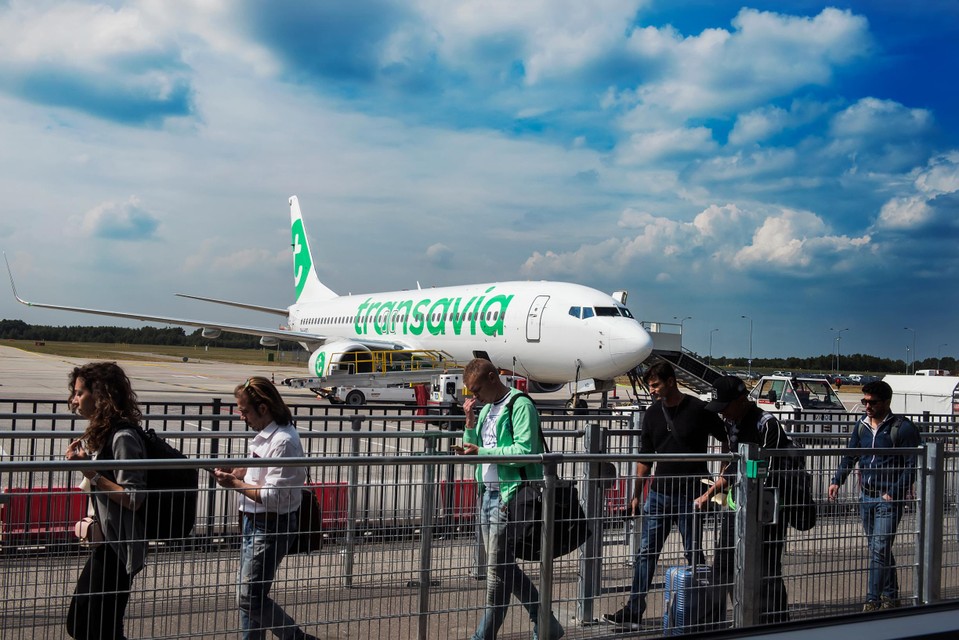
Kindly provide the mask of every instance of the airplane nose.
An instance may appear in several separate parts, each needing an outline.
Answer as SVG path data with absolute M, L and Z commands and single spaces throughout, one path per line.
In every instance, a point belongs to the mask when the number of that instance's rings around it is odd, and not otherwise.
M 634 368 L 645 360 L 651 354 L 653 347 L 652 338 L 637 321 L 634 326 L 628 326 L 617 332 L 612 336 L 609 342 L 610 348 L 610 357 L 617 367 L 624 373 Z

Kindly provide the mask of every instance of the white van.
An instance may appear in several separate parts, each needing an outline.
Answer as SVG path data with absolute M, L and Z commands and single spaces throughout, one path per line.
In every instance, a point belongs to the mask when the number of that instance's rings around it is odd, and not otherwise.
M 771 375 L 762 377 L 748 395 L 759 407 L 767 411 L 799 411 L 804 414 L 819 414 L 806 416 L 813 419 L 808 423 L 790 425 L 785 428 L 791 432 L 819 432 L 830 433 L 847 432 L 846 409 L 827 379 L 812 377 L 792 377 Z M 838 427 L 834 430 L 833 422 L 840 422 L 843 426 Z

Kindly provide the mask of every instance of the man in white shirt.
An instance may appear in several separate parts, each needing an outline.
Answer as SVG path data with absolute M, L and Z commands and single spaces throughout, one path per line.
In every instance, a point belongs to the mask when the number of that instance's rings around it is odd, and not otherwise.
M 267 629 L 283 640 L 315 640 L 314 636 L 305 633 L 295 622 L 268 594 L 277 569 L 288 550 L 298 529 L 298 515 L 306 473 L 305 467 L 277 466 L 278 467 L 216 468 L 214 474 L 218 485 L 237 491 L 242 531 L 241 563 L 238 576 L 237 597 L 244 640 L 262 640 Z M 264 377 L 253 377 L 235 388 L 238 411 L 248 427 L 257 432 L 250 444 L 250 458 L 296 458 L 304 455 L 299 437 L 293 425 L 292 414 L 273 384 Z

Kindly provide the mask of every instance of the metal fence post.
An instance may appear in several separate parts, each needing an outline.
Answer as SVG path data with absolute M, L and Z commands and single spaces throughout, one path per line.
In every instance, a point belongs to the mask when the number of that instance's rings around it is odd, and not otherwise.
M 215 534 L 216 512 L 216 500 L 215 500 L 217 485 L 215 478 L 212 474 L 207 474 L 207 488 L 210 498 L 207 502 L 207 519 L 206 530 Z M 210 458 L 219 458 L 219 450 L 220 438 L 212 438 L 210 444 Z M 212 415 L 217 416 L 221 414 L 222 408 L 222 399 L 214 397 L 212 401 L 211 410 Z M 211 430 L 215 432 L 220 431 L 220 420 L 214 418 L 211 422 Z M 227 522 L 224 520 L 221 533 L 226 536 L 227 530 Z
M 736 508 L 736 535 L 734 597 L 734 626 L 740 628 L 759 624 L 759 610 L 757 594 L 761 593 L 762 575 L 762 525 L 760 521 L 762 485 L 766 473 L 760 472 L 759 447 L 754 444 L 740 444 L 735 498 Z
M 352 587 L 353 581 L 353 571 L 355 558 L 356 532 L 356 526 L 358 506 L 357 494 L 359 481 L 359 467 L 351 464 L 348 475 L 347 500 L 347 525 L 345 545 L 343 553 L 343 579 L 345 587 Z M 351 427 L 353 434 L 350 438 L 351 457 L 360 455 L 360 439 L 358 434 L 362 427 L 363 416 L 356 415 L 350 417 Z
M 593 534 L 586 542 L 579 559 L 580 570 L 578 584 L 577 618 L 582 623 L 595 620 L 594 608 L 595 600 L 602 592 L 602 573 L 601 568 L 603 533 L 603 500 L 604 496 L 603 475 L 600 471 L 600 463 L 591 462 L 586 465 L 586 482 L 584 511 Z M 587 453 L 605 453 L 606 430 L 596 423 L 586 424 L 585 445 Z
M 424 472 L 424 481 L 422 491 L 422 515 L 420 535 L 420 550 L 418 630 L 418 640 L 426 640 L 428 636 L 428 627 L 430 612 L 430 601 L 432 550 L 433 526 L 433 514 L 435 502 L 436 478 L 436 464 L 425 465 Z M 428 438 L 425 444 L 425 455 L 432 455 L 436 453 L 436 442 L 434 438 Z
M 923 475 L 924 492 L 921 497 L 923 518 L 920 532 L 922 537 L 918 561 L 923 571 L 921 582 L 920 601 L 923 605 L 938 602 L 941 598 L 941 579 L 942 573 L 944 522 L 942 515 L 944 511 L 944 498 L 946 484 L 943 445 L 939 442 L 928 442 L 926 446 L 926 454 Z
M 540 568 L 540 606 L 538 616 L 538 627 L 545 636 L 549 633 L 552 611 L 553 563 L 553 532 L 555 525 L 555 506 L 557 478 L 557 461 L 562 458 L 562 454 L 544 454 L 544 486 L 542 496 L 542 528 Z

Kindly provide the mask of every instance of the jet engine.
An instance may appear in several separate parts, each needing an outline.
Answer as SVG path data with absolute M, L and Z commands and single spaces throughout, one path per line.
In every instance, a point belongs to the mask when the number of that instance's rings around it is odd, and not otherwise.
M 312 353 L 309 360 L 309 369 L 315 376 L 322 377 L 328 375 L 333 372 L 368 373 L 372 371 L 372 359 L 370 355 L 370 349 L 363 344 L 344 340 L 329 342 Z
M 550 393 L 558 391 L 564 388 L 565 383 L 543 383 L 533 380 L 528 380 L 528 391 L 531 393 Z

